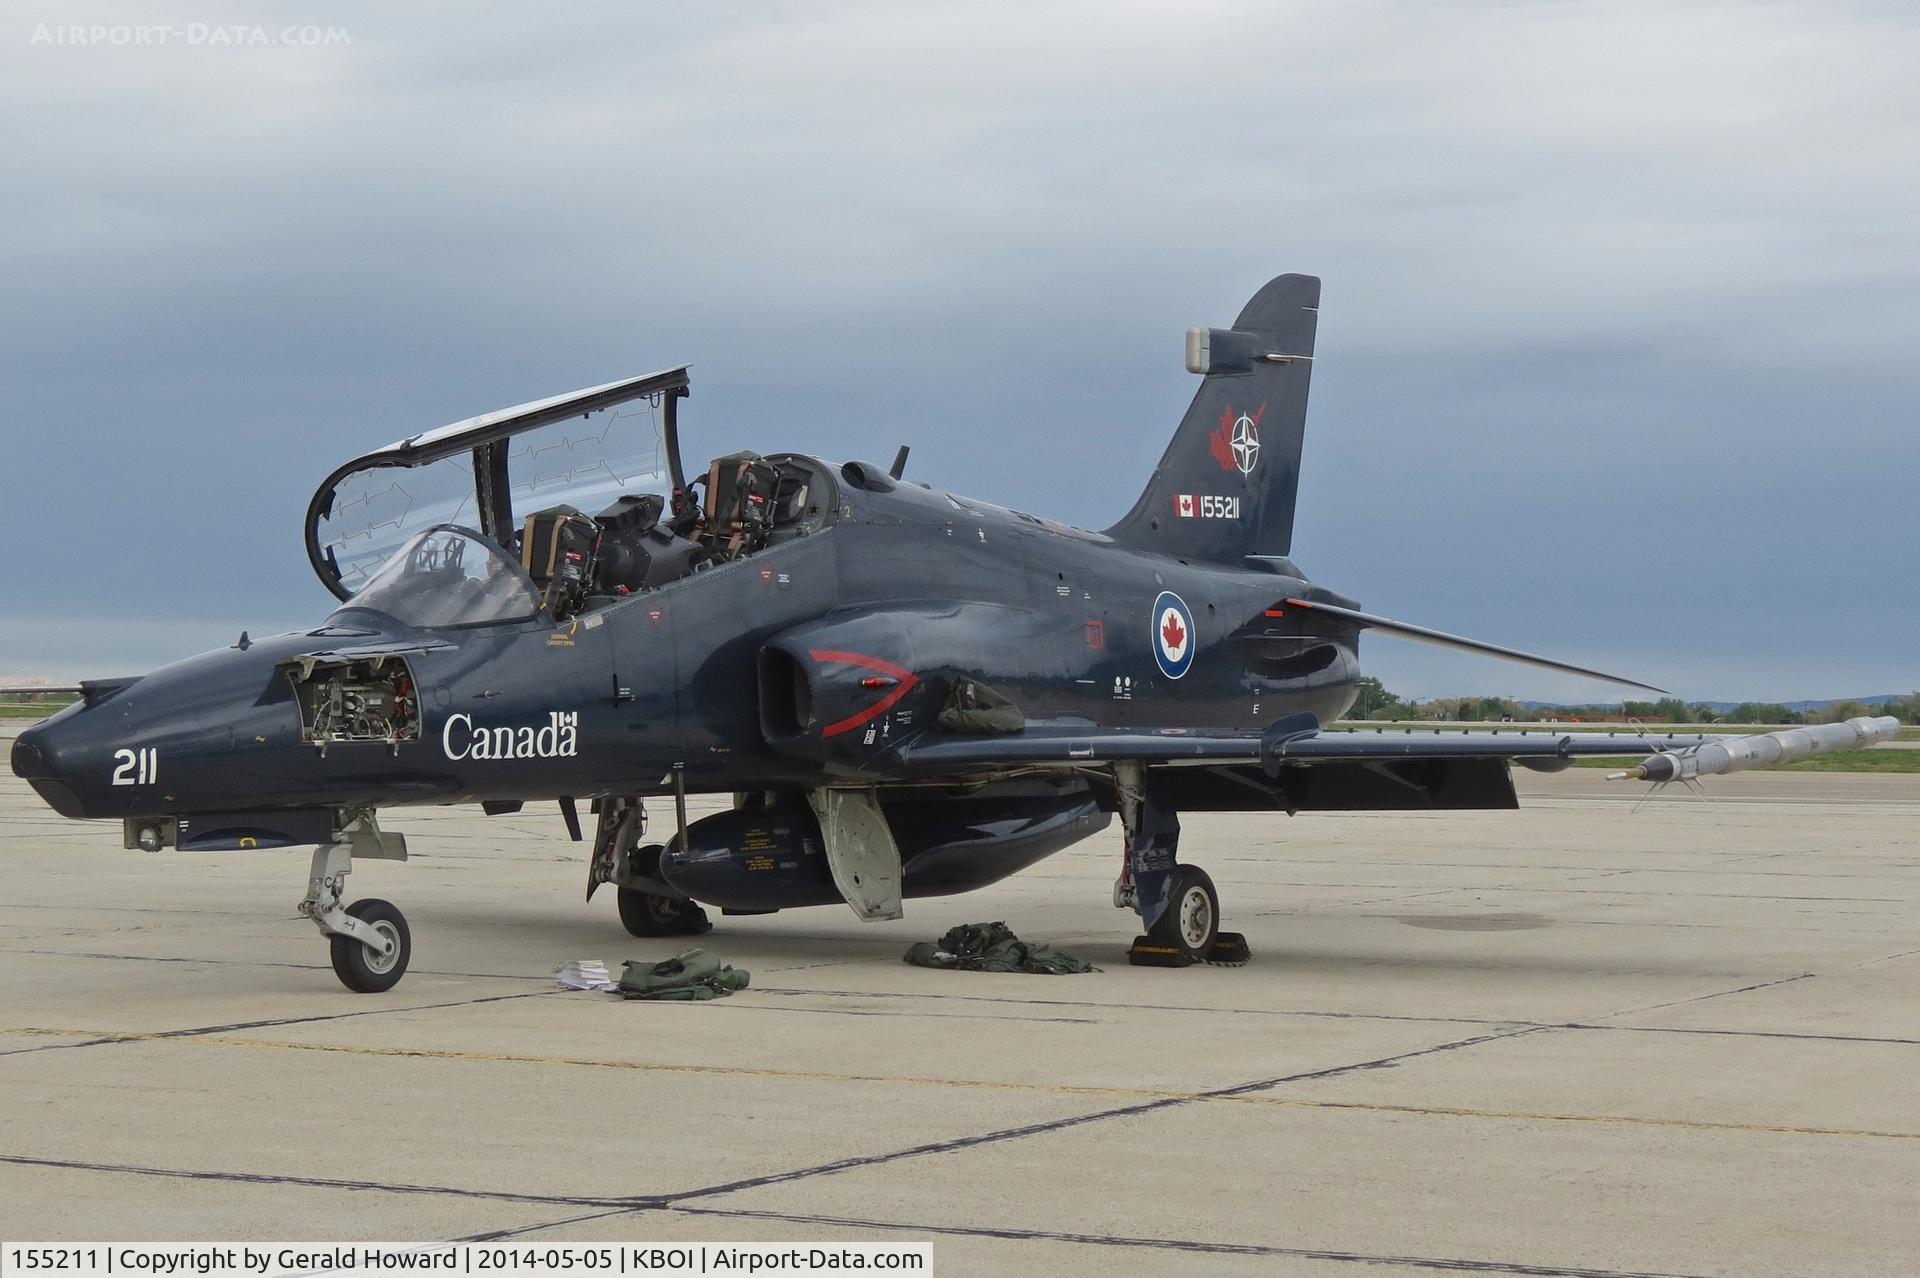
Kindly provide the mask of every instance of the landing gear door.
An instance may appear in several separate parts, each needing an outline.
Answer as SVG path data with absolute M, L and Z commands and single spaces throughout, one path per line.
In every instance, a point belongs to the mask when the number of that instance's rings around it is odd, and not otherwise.
M 810 791 L 809 800 L 821 828 L 829 866 L 837 888 L 858 917 L 865 921 L 888 920 L 903 918 L 901 858 L 886 817 L 873 790 L 822 790 Z

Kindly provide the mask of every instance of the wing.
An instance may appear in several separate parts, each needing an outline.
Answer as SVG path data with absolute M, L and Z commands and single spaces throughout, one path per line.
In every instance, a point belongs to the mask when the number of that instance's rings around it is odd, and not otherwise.
M 1594 757 L 1645 757 L 1639 775 L 1655 781 L 1736 769 L 1755 763 L 1873 745 L 1896 737 L 1900 723 L 1892 717 L 1870 718 L 1747 737 L 1639 732 L 1571 733 L 1537 730 L 1322 730 L 1309 715 L 1280 720 L 1261 734 L 1210 734 L 1174 728 L 1151 730 L 1032 725 L 1020 732 L 997 737 L 922 737 L 900 748 L 899 762 L 916 771 L 1005 764 L 1037 766 L 1121 762 L 1167 765 L 1260 765 L 1272 775 L 1285 765 L 1341 761 L 1393 761 L 1417 759 L 1502 759 L 1539 762 Z M 1675 768 L 1675 777 L 1660 776 L 1666 759 L 1694 759 L 1695 769 Z M 1766 741 L 1782 746 L 1769 757 Z
M 900 750 L 901 762 L 917 768 L 998 763 L 1062 763 L 1132 761 L 1162 764 L 1262 763 L 1267 761 L 1388 760 L 1411 758 L 1570 758 L 1588 756 L 1632 756 L 1695 747 L 1715 739 L 1704 735 L 1646 734 L 1628 732 L 1574 734 L 1524 730 L 1438 731 L 1310 730 L 1303 734 L 1211 734 L 1183 729 L 1113 729 L 1037 725 L 1004 737 L 922 738 Z

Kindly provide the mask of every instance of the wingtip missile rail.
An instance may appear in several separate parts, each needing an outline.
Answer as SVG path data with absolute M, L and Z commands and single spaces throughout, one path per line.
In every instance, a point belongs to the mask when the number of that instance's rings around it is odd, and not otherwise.
M 1697 777 L 1738 772 L 1750 767 L 1780 763 L 1841 749 L 1862 748 L 1892 740 L 1899 734 L 1900 721 L 1892 716 L 1870 717 L 1863 716 L 1836 723 L 1816 725 L 1726 739 L 1680 751 L 1664 751 L 1652 755 L 1633 768 L 1608 774 L 1610 780 L 1645 780 L 1657 783 L 1692 780 Z

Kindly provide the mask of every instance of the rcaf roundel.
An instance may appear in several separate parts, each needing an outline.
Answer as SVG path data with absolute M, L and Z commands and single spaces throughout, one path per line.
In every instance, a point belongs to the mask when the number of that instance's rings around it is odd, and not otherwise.
M 1191 666 L 1196 647 L 1192 614 L 1182 599 L 1175 593 L 1168 591 L 1157 596 L 1152 612 L 1152 642 L 1157 664 L 1161 672 L 1170 679 L 1181 679 Z

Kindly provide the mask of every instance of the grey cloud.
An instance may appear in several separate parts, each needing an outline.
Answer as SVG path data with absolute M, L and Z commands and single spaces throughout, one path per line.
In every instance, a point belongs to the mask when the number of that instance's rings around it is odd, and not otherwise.
M 31 582 L 34 614 L 69 620 L 317 615 L 326 605 L 299 552 L 298 518 L 311 485 L 342 457 L 420 427 L 623 373 L 694 360 L 696 447 L 783 446 L 876 457 L 908 438 L 922 478 L 1085 523 L 1105 523 L 1132 500 L 1192 389 L 1177 360 L 1184 325 L 1223 322 L 1273 272 L 1310 269 L 1328 281 L 1297 548 L 1314 571 L 1381 610 L 1515 644 L 1617 663 L 1702 697 L 1887 691 L 1912 683 L 1911 528 L 1899 502 L 1920 469 L 1910 340 L 1920 316 L 1918 27 L 1901 6 L 1492 5 L 896 6 L 565 5 L 536 10 L 335 5 L 291 18 L 345 27 L 353 42 L 333 49 L 47 48 L 28 42 L 37 22 L 259 22 L 254 8 L 216 4 L 13 13 L 0 35 L 0 256 L 11 303 L 0 311 L 9 468 L 35 479 L 10 496 L 0 578 Z M 1378 644 L 1369 658 L 1416 693 L 1539 687 L 1500 667 L 1424 665 Z M 62 652 L 16 627 L 0 665 L 53 665 Z M 49 537 L 83 569 L 48 572 Z M 1834 598 L 1853 616 L 1837 652 Z

